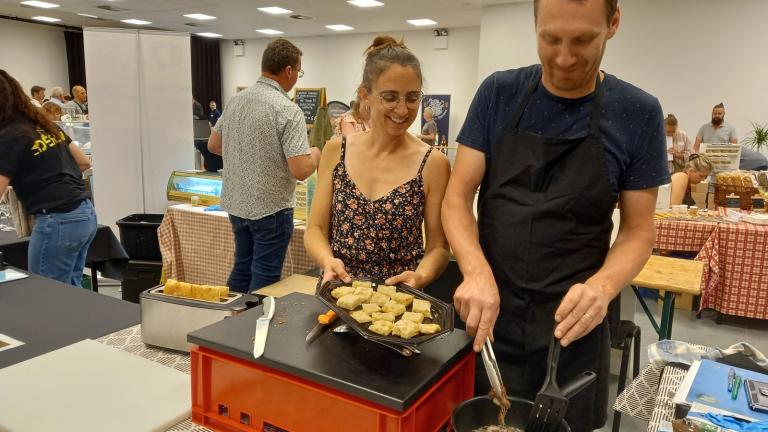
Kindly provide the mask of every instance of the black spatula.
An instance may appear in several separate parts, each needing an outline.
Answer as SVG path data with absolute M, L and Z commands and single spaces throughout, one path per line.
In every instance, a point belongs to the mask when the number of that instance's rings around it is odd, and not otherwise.
M 549 347 L 547 363 L 547 374 L 543 385 L 535 400 L 534 405 L 530 413 L 528 422 L 524 432 L 553 432 L 557 431 L 566 413 L 569 401 L 563 394 L 557 383 L 557 369 L 559 358 L 561 345 L 558 339 L 553 337 Z

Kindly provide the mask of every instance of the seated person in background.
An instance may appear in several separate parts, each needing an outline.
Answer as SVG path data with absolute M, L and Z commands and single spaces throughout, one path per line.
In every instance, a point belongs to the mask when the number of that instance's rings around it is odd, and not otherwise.
M 53 122 L 57 122 L 61 121 L 62 110 L 61 106 L 51 101 L 47 101 L 41 107 L 44 113 L 49 120 Z
M 687 161 L 693 150 L 691 141 L 686 132 L 678 128 L 678 121 L 674 114 L 668 114 L 664 121 L 665 125 L 665 135 L 672 138 L 672 147 L 667 151 L 673 155 L 673 159 L 670 164 L 670 173 L 682 171 L 685 167 Z
M 697 154 L 692 154 L 689 159 L 683 171 L 673 174 L 671 178 L 670 206 L 684 204 L 690 206 L 696 205 L 691 194 L 691 185 L 698 184 L 709 176 L 713 169 L 713 163 L 705 156 Z
M 204 113 L 202 105 L 193 97 L 193 103 L 192 101 L 193 111 L 193 119 L 199 120 L 203 120 L 207 118 L 206 117 Z
M 426 107 L 423 112 L 423 116 L 425 123 L 421 130 L 421 134 L 416 136 L 429 145 L 436 145 L 436 137 L 438 129 L 437 125 L 433 118 L 433 112 L 430 107 Z
M 31 88 L 31 97 L 30 101 L 31 101 L 33 105 L 39 108 L 42 107 L 45 97 L 45 89 L 46 88 L 36 85 Z
M 208 120 L 212 128 L 216 123 L 221 116 L 221 112 L 217 109 L 217 105 L 216 101 L 212 100 L 209 103 L 209 108 L 210 110 L 208 116 Z
M 70 142 L 68 147 L 71 154 L 77 164 L 79 169 L 83 172 L 91 168 L 92 164 L 88 157 L 75 142 Z M 61 120 L 62 108 L 56 104 L 50 101 L 47 101 L 42 106 L 42 110 L 46 118 L 47 118 L 52 122 L 58 122 Z
M 75 108 L 76 114 L 86 116 L 89 114 L 88 110 L 87 97 L 87 93 L 85 88 L 78 85 L 72 86 L 72 100 L 66 103 L 65 107 L 70 107 Z
M 51 89 L 50 95 L 51 95 L 49 101 L 63 107 L 66 102 L 63 90 L 63 88 L 59 86 L 56 86 Z
M 370 130 L 370 106 L 362 107 L 359 95 L 356 100 L 352 104 L 350 110 L 339 117 L 335 123 L 334 132 L 334 137 L 344 137 L 357 132 L 362 132 Z
M 440 220 L 441 205 L 450 172 L 450 166 L 445 155 L 434 150 L 406 131 L 416 118 L 422 96 L 423 80 L 419 61 L 405 45 L 389 36 L 377 36 L 367 51 L 362 85 L 359 91 L 363 103 L 370 108 L 373 128 L 369 133 L 353 135 L 329 141 L 323 150 L 309 224 L 304 240 L 307 251 L 322 270 L 323 281 L 338 279 L 350 281 L 351 277 L 382 279 L 388 284 L 402 283 L 421 289 L 441 274 L 447 264 L 449 255 L 447 242 Z
M 719 103 L 713 107 L 711 122 L 702 125 L 697 134 L 694 145 L 694 153 L 699 153 L 701 143 L 726 143 L 737 144 L 738 140 L 736 130 L 732 125 L 724 121 L 725 111 L 723 103 Z

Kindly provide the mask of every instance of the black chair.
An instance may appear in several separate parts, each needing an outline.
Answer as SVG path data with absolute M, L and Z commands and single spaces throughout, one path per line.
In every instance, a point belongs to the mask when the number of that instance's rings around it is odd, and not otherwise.
M 623 351 L 617 387 L 617 396 L 624 390 L 626 383 L 629 359 L 629 355 L 634 346 L 632 363 L 633 369 L 633 379 L 637 377 L 639 373 L 641 338 L 641 329 L 632 320 L 620 320 L 620 300 L 621 296 L 619 295 L 609 304 L 608 316 L 611 338 L 611 348 Z M 615 409 L 613 421 L 612 432 L 618 432 L 620 429 L 621 413 Z

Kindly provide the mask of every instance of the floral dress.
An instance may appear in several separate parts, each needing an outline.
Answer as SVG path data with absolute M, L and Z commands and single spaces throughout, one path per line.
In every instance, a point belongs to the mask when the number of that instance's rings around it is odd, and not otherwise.
M 374 278 L 383 280 L 409 270 L 415 270 L 424 254 L 424 245 L 422 227 L 426 199 L 422 171 L 433 148 L 428 148 L 415 177 L 395 188 L 382 197 L 372 201 L 363 194 L 349 176 L 345 164 L 346 139 L 343 138 L 340 159 L 333 172 L 333 190 L 330 243 L 334 256 L 344 263 L 347 271 L 355 278 Z
M 363 132 L 367 130 L 365 125 L 363 121 L 358 121 L 354 116 L 350 110 L 337 118 L 334 122 L 334 137 L 343 137 L 341 127 L 343 123 L 353 123 L 355 132 Z

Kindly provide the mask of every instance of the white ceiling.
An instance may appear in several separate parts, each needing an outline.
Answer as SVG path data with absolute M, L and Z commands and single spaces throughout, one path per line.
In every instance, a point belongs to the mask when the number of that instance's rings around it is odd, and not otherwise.
M 257 33 L 254 29 L 269 28 L 283 31 L 286 37 L 336 34 L 341 33 L 370 33 L 414 30 L 418 28 L 406 23 L 405 19 L 429 18 L 439 23 L 436 27 L 459 27 L 476 26 L 480 24 L 482 6 L 491 4 L 529 2 L 533 0 L 382 0 L 386 6 L 364 9 L 347 4 L 346 0 L 46 0 L 61 6 L 54 9 L 39 9 L 20 5 L 20 0 L 0 0 L 0 15 L 12 16 L 27 19 L 39 15 L 63 19 L 58 24 L 78 27 L 85 26 L 114 27 L 136 27 L 120 23 L 121 19 L 136 18 L 152 22 L 151 28 L 190 32 L 212 32 L 221 34 L 228 39 L 248 39 L 267 36 Z M 297 20 L 284 16 L 275 16 L 259 12 L 257 7 L 278 6 L 294 11 L 292 13 L 312 16 L 313 20 Z M 217 20 L 199 21 L 183 17 L 183 14 L 200 13 L 216 16 Z M 345 24 L 356 28 L 350 32 L 334 32 L 323 27 L 331 24 Z M 78 16 L 77 12 L 98 15 L 100 20 Z M 98 6 L 111 6 L 125 11 L 102 10 Z M 186 23 L 196 23 L 195 28 Z

